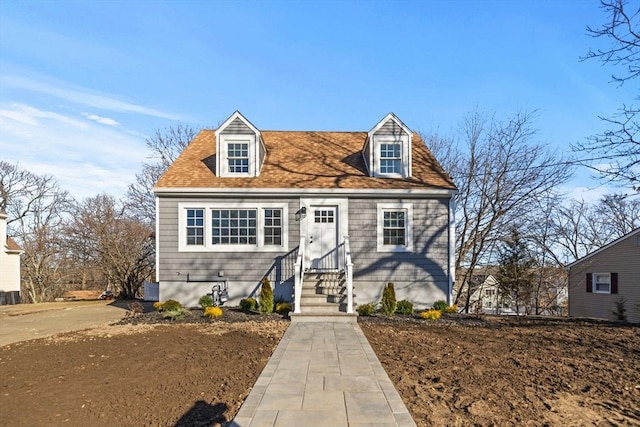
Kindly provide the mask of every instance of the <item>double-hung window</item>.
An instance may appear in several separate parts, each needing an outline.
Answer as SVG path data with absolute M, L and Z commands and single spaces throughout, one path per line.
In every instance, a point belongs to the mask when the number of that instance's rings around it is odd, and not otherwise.
M 607 294 L 611 293 L 611 275 L 608 273 L 593 273 L 593 292 L 596 293 L 607 293 Z
M 264 209 L 264 245 L 271 245 L 282 246 L 282 209 Z
M 204 244 L 204 209 L 187 209 L 186 214 L 186 245 L 191 246 L 200 245 L 200 246 Z
M 229 173 L 249 173 L 249 152 L 248 143 L 228 143 L 227 149 L 228 167 Z
M 199 205 L 188 203 L 179 203 L 179 251 L 191 252 L 196 251 L 225 252 L 280 251 L 288 251 L 288 203 L 265 203 L 233 202 L 212 202 Z
M 380 173 L 385 174 L 401 174 L 402 172 L 401 143 L 382 143 L 380 146 Z
M 407 231 L 406 226 L 406 212 L 403 210 L 383 210 L 383 245 L 404 246 L 406 245 L 406 235 Z
M 409 203 L 379 203 L 377 206 L 378 215 L 377 228 L 377 250 L 380 252 L 411 252 L 413 249 L 413 232 L 412 228 L 413 214 L 413 206 Z

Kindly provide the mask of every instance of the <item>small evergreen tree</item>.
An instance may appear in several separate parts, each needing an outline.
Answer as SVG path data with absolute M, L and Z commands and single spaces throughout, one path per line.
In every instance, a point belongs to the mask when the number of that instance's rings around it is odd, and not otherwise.
M 263 313 L 269 313 L 273 312 L 274 308 L 274 300 L 273 291 L 269 279 L 266 277 L 264 277 L 261 282 L 261 290 L 259 296 L 259 311 Z
M 382 299 L 381 304 L 381 308 L 384 314 L 388 317 L 393 317 L 397 308 L 397 304 L 394 287 L 393 283 L 389 282 L 385 287 L 383 291 Z
M 505 239 L 500 254 L 498 279 L 499 281 L 499 291 L 501 299 L 505 298 L 510 299 L 515 302 L 516 314 L 520 314 L 520 308 L 524 306 L 526 314 L 529 314 L 534 283 L 534 279 L 533 270 L 535 266 L 535 260 L 531 255 L 526 243 L 517 229 L 513 228 L 510 232 L 509 237 Z

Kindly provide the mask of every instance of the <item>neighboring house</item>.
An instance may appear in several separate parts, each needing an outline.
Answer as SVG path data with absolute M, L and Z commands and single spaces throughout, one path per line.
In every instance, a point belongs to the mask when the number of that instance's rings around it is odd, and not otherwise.
M 491 274 L 487 275 L 474 275 L 471 281 L 475 282 L 472 286 L 472 294 L 470 298 L 470 312 L 490 314 L 515 314 L 514 304 L 510 295 L 505 295 L 500 292 L 499 281 Z
M 16 304 L 20 302 L 20 288 L 21 284 L 20 271 L 20 255 L 24 252 L 12 238 L 7 235 L 7 214 L 0 210 L 0 305 L 7 304 Z
M 470 287 L 465 284 L 462 302 L 466 301 L 466 293 L 471 292 L 469 299 L 469 312 L 475 313 L 513 315 L 517 313 L 515 297 L 511 295 L 502 293 L 497 277 L 498 267 L 481 267 L 475 272 L 470 280 Z M 538 274 L 545 274 L 545 285 L 538 290 L 538 314 L 543 315 L 566 315 L 567 294 L 566 281 L 562 278 L 557 277 L 557 273 L 563 271 L 553 268 L 537 269 Z M 536 314 L 536 294 L 533 293 L 530 301 L 521 301 L 520 314 Z M 462 284 L 457 283 L 456 290 Z M 460 308 L 464 308 L 463 303 Z
M 409 299 L 418 307 L 427 307 L 437 300 L 451 301 L 454 258 L 454 196 L 458 190 L 420 138 L 390 113 L 368 132 L 260 131 L 239 112 L 235 112 L 216 130 L 202 130 L 153 187 L 157 200 L 157 279 L 160 285 L 160 300 L 176 299 L 190 306 L 197 305 L 199 297 L 209 292 L 215 280 L 228 279 L 230 304 L 237 304 L 241 298 L 256 296 L 263 276 L 271 280 L 277 298 L 291 300 L 293 293 L 296 311 L 320 311 L 320 305 L 334 304 L 342 311 L 352 312 L 353 303 L 379 302 L 384 284 L 394 282 L 397 300 Z
M 616 302 L 624 301 L 627 319 L 632 322 L 640 322 L 640 227 L 616 240 L 567 266 L 569 277 L 569 316 L 576 317 L 589 317 L 615 320 Z

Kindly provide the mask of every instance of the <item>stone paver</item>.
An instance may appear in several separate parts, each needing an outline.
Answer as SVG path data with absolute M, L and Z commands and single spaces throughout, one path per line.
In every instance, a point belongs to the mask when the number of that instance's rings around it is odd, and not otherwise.
M 286 427 L 313 426 L 348 427 L 377 425 L 400 427 L 416 425 L 357 323 L 315 322 L 296 322 L 291 324 L 232 423 L 233 427 Z

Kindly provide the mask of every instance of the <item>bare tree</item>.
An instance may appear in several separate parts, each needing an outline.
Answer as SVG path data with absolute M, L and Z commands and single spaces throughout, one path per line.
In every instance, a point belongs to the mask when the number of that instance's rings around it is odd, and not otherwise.
M 62 190 L 51 176 L 45 175 L 41 176 L 22 169 L 15 165 L 2 161 L 0 165 L 0 208 L 7 213 L 9 228 L 25 251 L 21 258 L 22 282 L 22 294 L 25 301 L 38 302 L 47 301 L 61 293 L 65 279 L 62 267 L 65 261 L 64 252 L 61 248 L 61 226 L 73 201 L 67 192 Z
M 197 131 L 185 124 L 178 124 L 161 130 L 157 130 L 153 136 L 147 139 L 146 144 L 151 152 L 150 158 L 154 161 L 150 163 L 143 163 L 142 171 L 136 174 L 136 182 L 128 186 L 127 198 L 127 207 L 135 218 L 152 225 L 155 221 L 155 199 L 153 193 L 153 187 L 160 177 L 196 135 Z
M 125 214 L 126 210 L 124 206 L 120 206 L 112 196 L 103 194 L 86 200 L 77 206 L 70 222 L 67 227 L 66 232 L 70 240 L 81 247 L 76 253 L 83 253 L 83 248 L 89 247 L 91 251 L 91 261 L 97 264 L 110 284 L 112 282 L 119 287 L 119 296 L 123 298 L 135 298 L 144 280 L 148 280 L 152 278 L 154 270 L 154 243 L 153 228 Z
M 554 191 L 556 187 L 569 179 L 572 170 L 560 156 L 551 152 L 542 144 L 535 141 L 536 132 L 532 125 L 534 113 L 519 112 L 506 120 L 487 119 L 477 112 L 473 112 L 464 119 L 461 129 L 466 151 L 443 156 L 451 159 L 452 164 L 443 164 L 449 170 L 461 193 L 457 196 L 456 227 L 456 268 L 457 282 L 463 284 L 456 289 L 455 301 L 459 304 L 464 296 L 466 308 L 473 293 L 466 290 L 477 266 L 495 261 L 497 250 L 496 244 L 503 239 L 508 227 L 517 227 L 536 214 L 539 199 Z M 441 158 L 437 143 L 434 152 L 437 158 Z
M 588 154 L 588 158 L 577 162 L 596 171 L 606 180 L 630 186 L 640 192 L 640 132 L 639 107 L 624 103 L 617 113 L 610 117 L 600 117 L 610 128 L 603 133 L 591 136 L 583 143 L 573 145 L 574 150 Z M 637 2 L 630 3 L 624 0 L 601 0 L 601 7 L 608 15 L 605 24 L 598 28 L 587 27 L 587 33 L 594 38 L 604 38 L 610 43 L 606 48 L 590 50 L 582 60 L 594 59 L 606 64 L 612 64 L 623 71 L 619 74 L 612 74 L 612 80 L 621 86 L 640 76 L 640 7 Z M 640 101 L 637 90 L 634 101 Z

